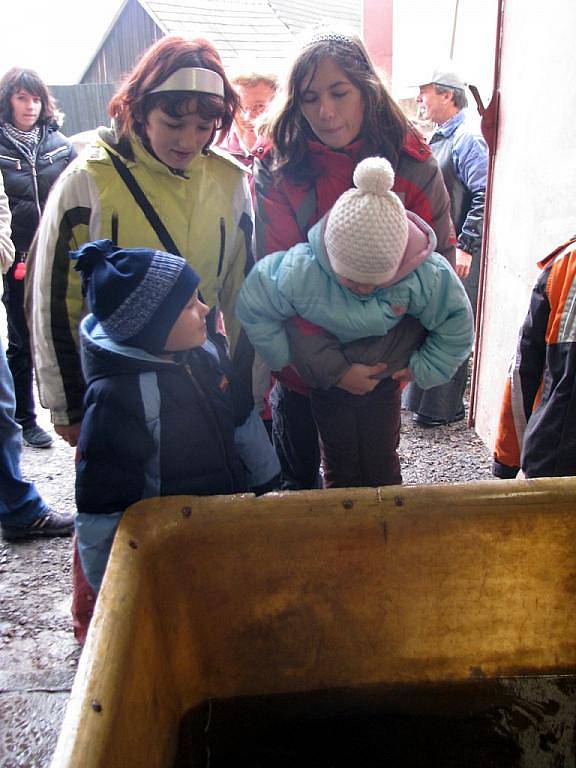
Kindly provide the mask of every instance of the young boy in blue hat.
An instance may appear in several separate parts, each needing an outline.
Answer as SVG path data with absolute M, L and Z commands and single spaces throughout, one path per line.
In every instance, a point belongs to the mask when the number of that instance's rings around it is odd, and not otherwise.
M 206 341 L 206 319 L 209 309 L 201 300 L 198 292 L 199 276 L 181 257 L 149 249 L 121 249 L 108 240 L 87 243 L 72 256 L 82 276 L 83 288 L 91 312 L 80 326 L 82 366 L 87 388 L 78 451 L 76 494 L 78 513 L 76 524 L 78 558 L 74 572 L 73 612 L 76 638 L 83 641 L 92 612 L 94 596 L 86 601 L 85 577 L 93 593 L 98 593 L 114 536 L 124 510 L 141 499 L 169 495 L 192 494 L 204 495 L 237 493 L 246 490 L 244 469 L 234 446 L 234 414 L 227 379 L 216 356 L 202 348 Z

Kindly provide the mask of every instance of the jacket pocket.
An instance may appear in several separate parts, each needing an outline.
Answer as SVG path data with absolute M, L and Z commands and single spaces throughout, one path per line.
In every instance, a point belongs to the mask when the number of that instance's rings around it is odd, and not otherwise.
M 21 165 L 21 160 L 18 158 L 16 158 L 8 156 L 0 155 L 0 161 L 6 161 L 12 164 L 16 170 L 21 170 L 22 166 Z
M 66 146 L 62 146 L 58 148 L 42 155 L 41 156 L 41 160 L 48 161 L 51 165 L 57 157 L 64 154 L 68 156 L 70 152 L 70 147 Z

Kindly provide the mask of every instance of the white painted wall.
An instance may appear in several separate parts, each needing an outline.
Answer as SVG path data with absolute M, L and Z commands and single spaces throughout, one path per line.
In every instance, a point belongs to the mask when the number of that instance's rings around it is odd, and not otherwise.
M 527 3 L 520 0 L 508 0 L 505 5 L 502 51 L 500 126 L 492 195 L 492 212 L 488 238 L 488 264 L 476 415 L 476 430 L 489 448 L 493 446 L 502 392 L 508 367 L 515 349 L 518 330 L 526 313 L 531 288 L 538 271 L 535 263 L 576 231 L 576 55 L 574 51 L 574 31 L 576 27 L 576 3 L 572 0 L 549 0 L 545 3 Z
M 536 262 L 576 231 L 576 55 L 574 51 L 574 31 L 576 27 L 576 2 L 572 0 L 549 0 L 545 3 L 506 0 L 502 43 L 500 128 L 492 191 L 492 212 L 488 235 L 487 276 L 476 400 L 476 431 L 490 448 L 494 443 L 502 393 L 509 365 L 515 350 L 518 332 L 526 313 L 531 289 L 538 272 Z M 398 99 L 415 94 L 406 87 L 419 82 L 422 73 L 437 62 L 448 62 L 456 0 L 397 0 L 394 7 L 394 64 L 392 90 Z M 477 85 L 486 105 L 492 92 L 498 0 L 459 0 L 453 64 L 466 80 Z

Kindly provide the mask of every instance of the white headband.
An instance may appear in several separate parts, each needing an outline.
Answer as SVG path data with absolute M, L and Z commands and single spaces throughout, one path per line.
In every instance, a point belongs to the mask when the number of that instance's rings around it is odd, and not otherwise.
M 182 68 L 177 70 L 158 86 L 149 92 L 150 93 L 177 91 L 188 91 L 201 92 L 224 97 L 224 83 L 222 77 L 216 72 L 212 70 L 203 68 Z

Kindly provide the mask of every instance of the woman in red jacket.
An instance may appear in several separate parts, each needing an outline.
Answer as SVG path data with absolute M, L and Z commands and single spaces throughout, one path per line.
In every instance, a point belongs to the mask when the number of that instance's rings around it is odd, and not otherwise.
M 422 217 L 435 231 L 438 242 L 436 250 L 453 263 L 455 238 L 450 218 L 449 198 L 437 164 L 424 140 L 410 124 L 384 87 L 359 37 L 321 28 L 314 31 L 291 65 L 283 101 L 269 127 L 271 142 L 256 155 L 255 169 L 257 246 L 259 257 L 288 248 L 307 239 L 307 232 L 329 209 L 340 195 L 351 187 L 354 168 L 365 157 L 378 155 L 388 158 L 395 170 L 394 190 L 407 208 Z M 306 388 L 293 369 L 283 369 L 271 393 L 274 443 L 281 462 L 284 489 L 317 488 L 320 457 L 317 433 L 312 417 Z M 372 376 L 382 374 L 385 364 L 375 366 L 353 365 L 336 385 L 360 397 L 385 383 Z M 395 401 L 399 393 L 391 390 L 391 397 Z M 396 332 L 403 333 L 400 323 Z

